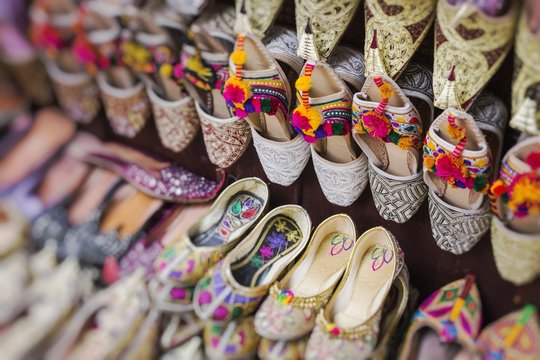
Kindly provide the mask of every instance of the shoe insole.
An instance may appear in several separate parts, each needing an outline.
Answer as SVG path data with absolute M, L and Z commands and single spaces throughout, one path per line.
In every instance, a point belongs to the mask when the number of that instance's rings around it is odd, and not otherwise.
M 316 150 L 325 159 L 335 163 L 349 163 L 357 158 L 356 153 L 354 149 L 352 139 L 350 134 L 342 136 L 330 136 L 320 139 L 315 145 Z
M 416 357 L 413 357 L 418 360 L 430 360 L 434 359 L 447 360 L 459 360 L 457 359 L 465 360 L 470 358 L 459 344 L 455 343 L 445 343 L 441 342 L 439 337 L 435 331 L 429 328 L 420 330 L 419 339 L 417 341 Z
M 211 205 L 207 204 L 199 204 L 195 205 L 186 206 L 181 213 L 174 217 L 173 221 L 167 229 L 165 234 L 161 240 L 161 243 L 166 247 L 174 244 L 178 242 L 180 237 L 182 233 L 186 232 L 192 225 L 209 211 Z
M 101 223 L 100 230 L 103 232 L 117 231 L 120 239 L 133 235 L 139 231 L 149 217 L 155 213 L 163 203 L 162 200 L 151 197 L 127 185 L 119 190 L 119 195 L 112 202 L 105 211 Z M 129 194 L 122 194 L 124 190 Z
M 388 166 L 386 170 L 387 173 L 397 176 L 410 176 L 416 174 L 418 169 L 419 152 L 413 148 L 406 150 L 402 150 L 399 146 L 392 143 L 384 143 L 384 144 L 388 158 Z
M 334 317 L 334 321 L 339 327 L 346 328 L 351 328 L 361 324 L 370 318 L 385 300 L 382 291 L 389 287 L 389 283 L 393 281 L 394 264 L 397 260 L 393 250 L 374 245 L 366 251 L 361 260 L 356 274 L 354 286 L 352 294 L 348 302 L 341 309 L 337 309 Z
M 86 221 L 89 216 L 102 202 L 111 188 L 118 180 L 118 176 L 107 170 L 99 168 L 95 168 L 78 191 L 79 193 L 72 202 L 68 206 L 68 218 L 71 225 L 79 225 Z
M 124 89 L 129 88 L 135 85 L 136 79 L 132 72 L 128 69 L 124 67 L 117 66 L 113 66 L 106 71 L 107 79 L 111 85 L 117 88 Z
M 348 260 L 350 252 L 346 251 L 353 248 L 354 240 L 347 237 L 345 234 L 335 232 L 326 235 L 317 248 L 313 261 L 306 272 L 306 276 L 301 283 L 291 288 L 295 296 L 306 297 L 311 297 L 321 293 L 328 288 L 328 282 L 336 276 L 336 274 L 344 268 Z
M 287 216 L 283 215 L 276 215 L 267 222 L 261 232 L 252 249 L 244 256 L 231 264 L 232 275 L 238 283 L 244 286 L 253 287 L 258 286 L 264 283 L 267 275 L 271 269 L 272 265 L 295 249 L 300 243 L 303 236 L 302 232 L 294 220 Z
M 196 246 L 200 247 L 207 246 L 214 246 L 224 244 L 228 242 L 232 233 L 253 220 L 262 210 L 262 200 L 250 192 L 239 192 L 229 200 L 224 211 L 214 225 L 210 226 L 207 230 L 198 234 L 192 239 L 192 243 Z

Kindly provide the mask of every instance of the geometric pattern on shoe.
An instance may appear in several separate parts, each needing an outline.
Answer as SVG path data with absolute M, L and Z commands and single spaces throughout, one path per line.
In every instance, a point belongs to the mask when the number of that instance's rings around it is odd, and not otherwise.
M 481 238 L 488 231 L 492 214 L 487 203 L 477 210 L 464 212 L 455 210 L 444 205 L 443 203 L 433 191 L 428 191 L 428 197 L 429 211 L 433 236 L 438 246 L 442 249 L 458 255 L 469 251 Z
M 421 171 L 416 178 L 408 179 L 400 179 L 396 180 L 385 177 L 374 166 L 370 161 L 369 166 L 369 180 L 373 198 L 376 207 L 381 217 L 387 220 L 393 221 L 397 223 L 403 223 L 409 220 L 419 209 L 427 196 L 428 188 L 423 181 Z

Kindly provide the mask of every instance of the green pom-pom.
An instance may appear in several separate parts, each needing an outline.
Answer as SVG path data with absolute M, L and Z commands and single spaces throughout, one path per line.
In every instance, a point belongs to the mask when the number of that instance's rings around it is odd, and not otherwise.
M 261 101 L 261 108 L 262 112 L 267 113 L 269 113 L 271 110 L 271 104 L 270 99 L 263 98 L 259 101 Z
M 333 135 L 343 135 L 345 128 L 344 124 L 340 122 L 336 122 L 332 123 L 332 129 Z
M 394 131 L 392 131 L 388 136 L 389 140 L 396 145 L 398 144 L 399 140 L 402 137 L 399 134 Z
M 474 181 L 474 184 L 473 189 L 478 192 L 480 192 L 484 190 L 487 184 L 488 180 L 486 177 L 476 177 Z

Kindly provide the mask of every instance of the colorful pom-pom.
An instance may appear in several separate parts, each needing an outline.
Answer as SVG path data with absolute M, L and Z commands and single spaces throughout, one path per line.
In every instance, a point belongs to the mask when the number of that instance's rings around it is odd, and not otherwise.
M 159 71 L 161 75 L 165 77 L 169 77 L 172 75 L 173 71 L 173 66 L 170 64 L 164 64 L 160 66 Z
M 247 59 L 247 55 L 245 51 L 243 50 L 236 50 L 231 53 L 231 59 L 234 65 L 241 66 L 245 64 Z
M 226 101 L 234 104 L 234 107 L 242 109 L 244 108 L 244 104 L 248 99 L 250 95 L 250 88 L 247 84 L 240 80 L 235 77 L 230 77 L 227 81 L 224 86 L 223 95 Z
M 339 336 L 341 332 L 340 328 L 336 325 L 333 323 L 329 323 L 326 328 L 327 332 L 334 336 Z
M 405 150 L 407 150 L 415 146 L 415 139 L 412 137 L 401 137 L 398 141 L 398 145 L 400 149 Z
M 461 140 L 465 135 L 465 129 L 458 127 L 450 123 L 448 125 L 447 123 L 446 129 L 451 138 L 455 140 Z
M 539 169 L 540 167 L 540 151 L 534 151 L 536 152 L 531 152 L 525 159 L 527 164 L 534 170 Z
M 290 290 L 282 290 L 278 296 L 278 301 L 282 304 L 287 305 L 291 303 L 294 297 L 294 293 Z
M 379 87 L 380 95 L 381 98 L 384 99 L 388 99 L 394 95 L 394 91 L 389 83 L 385 83 Z
M 298 78 L 295 84 L 297 90 L 305 92 L 310 90 L 312 86 L 312 82 L 311 77 L 305 76 L 301 76 L 303 77 Z

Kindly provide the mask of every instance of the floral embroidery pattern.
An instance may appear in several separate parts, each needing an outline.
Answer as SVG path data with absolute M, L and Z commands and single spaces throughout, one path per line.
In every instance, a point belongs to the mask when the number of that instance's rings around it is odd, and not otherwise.
M 393 118 L 393 116 L 385 111 L 390 99 L 395 93 L 390 84 L 384 82 L 381 77 L 374 77 L 374 81 L 380 92 L 381 101 L 375 109 L 359 109 L 355 104 L 353 107 L 353 113 L 352 118 L 355 131 L 359 134 L 367 134 L 384 142 L 388 143 L 392 143 L 404 150 L 411 148 L 419 148 L 421 145 L 422 130 L 421 123 L 418 118 L 414 116 L 410 116 L 406 119 L 402 117 Z
M 489 177 L 491 173 L 491 160 L 487 155 L 482 157 L 470 158 L 461 156 L 467 141 L 463 130 L 460 128 L 449 131 L 450 135 L 459 142 L 452 153 L 434 142 L 428 134 L 425 139 L 424 144 L 424 157 L 423 164 L 425 169 L 430 172 L 435 174 L 452 186 L 457 188 L 468 189 L 483 193 L 487 193 L 489 186 Z M 449 123 L 448 128 L 456 128 L 455 119 L 451 114 L 448 121 Z
M 529 215 L 540 214 L 540 151 L 530 153 L 524 161 L 531 167 L 531 171 L 527 173 L 517 174 L 510 166 L 507 162 L 503 162 L 500 173 L 500 178 L 493 183 L 490 190 L 491 192 L 490 197 L 493 201 L 500 199 L 516 217 L 523 218 Z

